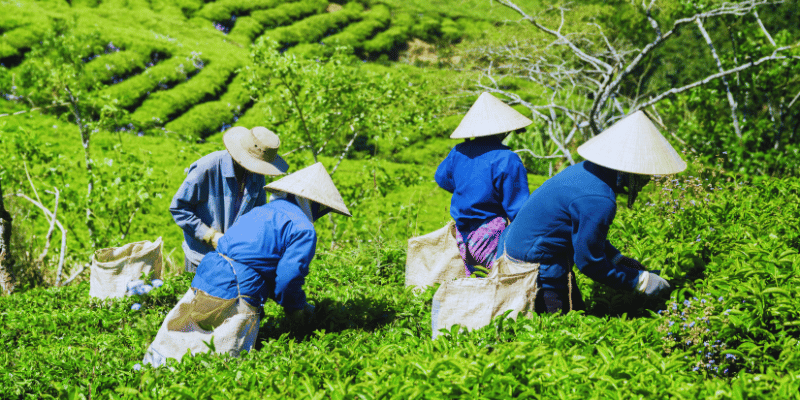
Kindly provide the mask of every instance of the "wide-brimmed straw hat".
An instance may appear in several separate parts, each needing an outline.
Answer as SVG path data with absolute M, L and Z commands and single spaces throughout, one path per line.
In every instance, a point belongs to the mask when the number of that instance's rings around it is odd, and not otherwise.
M 263 175 L 272 176 L 285 174 L 288 169 L 288 164 L 277 153 L 280 143 L 278 136 L 265 127 L 254 127 L 253 129 L 237 126 L 229 129 L 224 133 L 223 140 L 225 145 L 232 158 L 239 164 L 249 171 Z
M 322 163 L 318 162 L 308 167 L 304 168 L 265 186 L 265 189 L 270 192 L 284 192 L 305 198 L 330 208 L 337 213 L 347 216 L 351 215 L 334 183 Z
M 640 110 L 617 122 L 607 129 L 578 147 L 577 152 L 586 159 L 596 164 L 619 171 L 647 175 L 664 175 L 677 173 L 686 169 L 687 165 L 647 116 Z
M 459 125 L 449 137 L 453 139 L 470 138 L 488 136 L 513 131 L 530 125 L 532 121 L 503 102 L 487 92 L 483 92 L 465 115 Z

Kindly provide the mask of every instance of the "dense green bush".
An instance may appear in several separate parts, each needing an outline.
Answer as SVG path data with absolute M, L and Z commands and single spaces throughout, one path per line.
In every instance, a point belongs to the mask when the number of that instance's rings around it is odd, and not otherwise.
M 391 16 L 389 8 L 383 5 L 379 5 L 365 13 L 362 21 L 349 25 L 338 33 L 325 37 L 318 43 L 306 43 L 295 46 L 289 50 L 290 53 L 303 54 L 310 56 L 319 56 L 332 54 L 336 46 L 342 46 L 353 47 L 358 51 L 361 47 L 361 43 L 373 35 L 376 31 L 384 29 L 389 23 Z
M 352 2 L 346 5 L 341 11 L 316 15 L 304 19 L 289 26 L 273 29 L 265 32 L 262 36 L 265 40 L 272 40 L 285 47 L 290 47 L 298 43 L 310 43 L 319 41 L 329 31 L 340 27 L 355 20 L 362 18 L 363 7 L 360 3 Z
M 199 71 L 197 65 L 189 60 L 178 57 L 173 57 L 154 66 L 147 69 L 142 73 L 125 80 L 115 85 L 102 89 L 102 93 L 112 98 L 119 99 L 119 102 L 122 107 L 131 108 L 138 107 L 144 99 L 152 93 L 156 93 L 157 91 L 170 89 L 179 83 L 188 80 L 193 75 Z
M 228 87 L 227 91 L 216 101 L 205 102 L 197 105 L 165 125 L 165 129 L 187 137 L 195 136 L 204 137 L 217 132 L 225 130 L 236 123 L 240 115 L 246 111 L 252 101 L 248 90 L 245 85 L 243 74 L 237 74 Z
M 272 9 L 255 11 L 248 17 L 243 18 L 237 21 L 230 33 L 232 37 L 246 38 L 248 43 L 254 40 L 266 29 L 272 29 L 279 26 L 286 25 L 310 15 L 314 15 L 324 11 L 328 4 L 327 0 L 302 0 L 298 2 L 282 4 Z
M 390 52 L 394 48 L 399 45 L 406 42 L 410 37 L 411 33 L 411 29 L 414 24 L 414 19 L 411 15 L 403 13 L 404 14 L 398 14 L 392 19 L 391 26 L 386 30 L 378 33 L 371 39 L 364 42 L 362 46 L 364 51 L 373 57 L 379 54 Z
M 131 115 L 132 121 L 140 127 L 145 129 L 162 125 L 179 114 L 188 110 L 195 104 L 215 99 L 225 91 L 238 66 L 232 59 L 208 64 L 201 68 L 202 70 L 186 82 L 177 85 L 171 90 L 152 93 Z M 195 61 L 195 63 L 202 63 L 202 61 Z
M 430 289 L 418 297 L 403 289 L 404 245 L 387 238 L 318 253 L 305 287 L 319 313 L 305 326 L 289 329 L 278 306 L 267 303 L 256 350 L 237 359 L 200 355 L 166 369 L 134 369 L 168 311 L 190 285 L 190 274 L 168 279 L 165 285 L 147 295 L 106 302 L 89 300 L 87 283 L 60 289 L 40 289 L 0 300 L 1 338 L 8 350 L 0 355 L 4 369 L 0 379 L 3 397 L 87 394 L 102 396 L 161 398 L 230 396 L 259 398 L 289 394 L 295 398 L 364 396 L 369 397 L 449 398 L 463 396 L 502 398 L 537 396 L 573 398 L 604 397 L 621 390 L 643 397 L 700 398 L 794 397 L 800 388 L 797 332 L 798 234 L 775 222 L 787 215 L 798 215 L 797 205 L 786 201 L 797 196 L 800 184 L 796 179 L 766 180 L 744 184 L 713 181 L 714 192 L 703 205 L 690 206 L 691 200 L 704 199 L 706 191 L 691 186 L 683 198 L 674 190 L 697 181 L 685 175 L 679 182 L 652 186 L 645 196 L 661 205 L 622 210 L 612 227 L 613 241 L 653 267 L 670 267 L 663 272 L 676 285 L 670 299 L 661 303 L 630 297 L 638 318 L 604 316 L 598 297 L 613 302 L 618 294 L 601 292 L 583 280 L 579 283 L 591 305 L 588 315 L 541 316 L 494 322 L 489 327 L 463 334 L 455 329 L 434 341 L 430 341 Z M 669 336 L 698 338 L 710 342 L 678 346 Z M 668 195 L 687 203 L 683 210 L 664 203 Z M 133 303 L 141 303 L 139 311 L 130 310 Z M 569 391 L 563 387 L 564 380 L 571 381 Z M 710 331 L 695 329 L 700 323 Z M 698 243 L 697 232 L 706 232 Z M 692 279 L 679 279 L 688 272 Z M 717 224 L 713 233 L 707 224 Z
M 216 22 L 229 20 L 232 15 L 240 16 L 249 14 L 255 10 L 270 9 L 287 2 L 279 0 L 223 0 L 207 3 L 195 16 L 207 19 Z

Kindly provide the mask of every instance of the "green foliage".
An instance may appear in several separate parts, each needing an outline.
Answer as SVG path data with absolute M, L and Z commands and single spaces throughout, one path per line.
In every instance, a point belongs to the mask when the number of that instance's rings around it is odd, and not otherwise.
M 191 109 L 194 105 L 218 98 L 222 94 L 229 83 L 234 77 L 235 71 L 240 65 L 234 60 L 226 60 L 206 65 L 199 53 L 191 61 L 195 67 L 201 70 L 191 79 L 186 82 L 178 84 L 172 90 L 153 93 L 131 114 L 131 118 L 135 124 L 145 129 L 160 125 L 181 113 Z
M 236 123 L 243 110 L 247 109 L 252 102 L 248 88 L 245 86 L 246 82 L 244 74 L 238 73 L 225 93 L 216 101 L 205 102 L 195 106 L 191 110 L 163 126 L 168 131 L 175 132 L 184 137 L 190 137 L 195 134 L 204 137 L 216 132 L 227 130 L 232 124 Z M 220 121 L 224 122 L 221 126 Z
M 309 56 L 318 56 L 332 53 L 337 46 L 355 47 L 357 51 L 360 50 L 360 44 L 373 35 L 376 31 L 384 29 L 389 23 L 391 17 L 389 8 L 383 5 L 378 5 L 364 14 L 364 18 L 362 21 L 349 25 L 338 33 L 327 37 L 321 40 L 319 44 L 313 43 L 307 43 L 298 45 L 290 49 L 289 52 L 294 53 L 305 54 Z
M 433 117 L 440 106 L 440 101 L 422 88 L 411 85 L 399 75 L 386 71 L 371 73 L 354 67 L 357 62 L 342 49 L 338 49 L 329 59 L 315 60 L 279 53 L 275 43 L 260 41 L 254 48 L 252 74 L 249 80 L 252 96 L 268 104 L 270 110 L 269 123 L 281 123 L 283 132 L 297 132 L 290 136 L 282 136 L 282 144 L 292 149 L 307 145 L 315 159 L 317 154 L 338 155 L 351 146 L 356 150 L 371 154 L 395 152 L 403 144 L 410 141 L 406 132 L 436 132 L 438 123 Z
M 661 314 L 640 310 L 638 318 L 598 316 L 597 301 L 588 314 L 546 315 L 510 320 L 496 319 L 490 326 L 468 333 L 450 332 L 435 341 L 430 341 L 430 289 L 418 296 L 402 288 L 405 247 L 400 243 L 354 243 L 333 251 L 319 250 L 304 288 L 319 311 L 309 323 L 291 328 L 277 305 L 267 303 L 256 349 L 237 359 L 204 355 L 188 358 L 170 369 L 135 368 L 166 314 L 190 285 L 190 274 L 165 280 L 165 285 L 145 295 L 105 302 L 88 300 L 88 282 L 74 287 L 36 290 L 0 299 L 0 338 L 8 350 L 0 355 L 2 397 L 90 394 L 94 396 L 161 398 L 233 396 L 247 399 L 289 395 L 293 397 L 410 397 L 439 398 L 465 397 L 502 398 L 537 396 L 574 398 L 605 397 L 620 390 L 644 397 L 710 398 L 795 397 L 800 385 L 798 378 L 796 295 L 798 269 L 797 234 L 774 223 L 788 215 L 796 220 L 798 205 L 785 201 L 798 195 L 800 181 L 793 179 L 765 180 L 742 185 L 716 180 L 708 204 L 678 211 L 652 206 L 621 210 L 613 227 L 615 245 L 628 246 L 629 255 L 655 254 L 647 263 L 651 267 L 672 265 L 662 273 L 678 283 L 667 303 L 645 303 L 645 307 L 664 310 Z M 675 277 L 696 268 L 679 260 L 693 253 L 680 244 L 689 242 L 712 248 L 711 260 L 703 262 L 703 273 L 682 281 Z M 685 349 L 668 339 L 667 328 L 675 335 L 711 339 L 708 347 L 725 343 L 727 348 L 697 353 L 706 343 Z M 708 317 L 713 336 L 704 337 L 706 331 L 688 333 Z M 650 188 L 642 195 L 656 201 L 663 186 Z M 590 300 L 605 295 L 589 285 L 584 295 Z M 720 380 L 712 366 L 721 363 L 730 369 Z M 693 241 L 697 232 L 706 232 L 701 243 Z M 134 302 L 142 305 L 138 311 L 130 310 Z M 681 200 L 696 200 L 688 193 Z M 673 261 L 659 262 L 667 254 Z M 569 391 L 561 383 L 572 381 Z M 772 239 L 768 232 L 782 233 Z
M 377 54 L 387 53 L 400 44 L 406 42 L 411 36 L 411 28 L 414 24 L 414 19 L 411 15 L 403 13 L 395 16 L 392 21 L 391 25 L 388 29 L 377 34 L 371 39 L 364 42 L 362 46 L 365 52 L 373 56 Z
M 195 16 L 207 19 L 216 22 L 229 20 L 233 14 L 237 16 L 251 13 L 256 10 L 270 9 L 280 5 L 282 1 L 276 0 L 252 0 L 248 1 L 240 0 L 225 0 L 207 3 Z
M 198 64 L 194 63 L 191 59 L 182 59 L 174 57 L 147 69 L 143 73 L 125 80 L 115 85 L 107 87 L 101 90 L 101 94 L 120 99 L 120 106 L 131 109 L 140 105 L 143 100 L 153 92 L 170 89 L 180 82 L 188 80 L 190 75 L 195 75 L 198 71 Z
M 284 48 L 290 47 L 299 43 L 309 43 L 318 41 L 330 30 L 337 29 L 352 21 L 357 20 L 362 18 L 363 7 L 360 3 L 352 2 L 346 5 L 341 11 L 316 15 L 304 19 L 289 26 L 277 28 L 266 32 L 261 36 L 267 41 L 271 40 L 276 42 Z

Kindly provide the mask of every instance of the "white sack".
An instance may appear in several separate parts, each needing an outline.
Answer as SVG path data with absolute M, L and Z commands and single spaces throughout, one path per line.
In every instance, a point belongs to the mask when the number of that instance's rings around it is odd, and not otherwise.
M 453 325 L 460 325 L 468 330 L 481 328 L 489 324 L 493 318 L 502 315 L 509 310 L 513 311 L 507 316 L 514 319 L 521 313 L 529 317 L 533 311 L 538 290 L 537 281 L 539 270 L 539 263 L 516 262 L 504 255 L 496 260 L 490 273 L 486 278 L 462 278 L 442 284 L 434 295 L 432 306 L 432 336 L 434 340 L 439 334 L 440 329 L 450 330 Z
M 95 251 L 92 258 L 90 282 L 90 296 L 102 299 L 125 296 L 128 282 L 140 279 L 141 273 L 154 272 L 154 278 L 161 278 L 162 270 L 162 240 L 160 236 L 155 242 L 143 241 L 130 243 L 120 247 L 106 248 Z
M 165 364 L 168 357 L 180 361 L 188 351 L 193 355 L 210 351 L 207 343 L 213 343 L 216 353 L 238 357 L 241 351 L 249 351 L 253 348 L 259 329 L 259 318 L 257 309 L 241 299 L 222 300 L 199 291 L 197 295 L 194 288 L 189 290 L 166 317 L 154 340 L 147 350 L 142 363 L 158 366 Z M 205 326 L 212 330 L 206 330 L 198 325 L 198 319 L 202 319 L 213 326 Z
M 451 220 L 448 224 L 437 230 L 422 236 L 414 237 L 408 240 L 408 246 L 405 277 L 405 286 L 415 286 L 419 289 L 423 289 L 436 283 L 442 283 L 459 278 L 465 277 L 465 266 L 460 254 L 455 237 L 455 222 Z

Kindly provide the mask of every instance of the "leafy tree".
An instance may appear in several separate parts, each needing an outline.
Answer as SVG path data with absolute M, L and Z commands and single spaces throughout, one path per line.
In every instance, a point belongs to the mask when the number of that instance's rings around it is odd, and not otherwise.
M 676 111 L 668 100 L 705 93 L 703 102 L 693 102 L 690 112 L 697 108 L 705 121 L 721 128 L 709 129 L 696 125 L 688 130 L 704 137 L 720 137 L 743 152 L 749 152 L 751 143 L 766 149 L 764 130 L 753 129 L 754 141 L 744 141 L 743 112 L 754 112 L 758 106 L 772 111 L 770 117 L 777 127 L 768 143 L 781 147 L 780 141 L 792 137 L 794 128 L 789 129 L 793 94 L 797 92 L 795 79 L 798 62 L 796 28 L 783 29 L 772 36 L 759 16 L 759 10 L 772 14 L 779 3 L 766 0 L 749 0 L 727 3 L 714 0 L 670 3 L 645 2 L 641 7 L 625 6 L 630 29 L 615 28 L 608 30 L 589 16 L 572 21 L 565 16 L 571 11 L 565 6 L 557 6 L 534 16 L 511 0 L 498 0 L 501 4 L 517 12 L 523 18 L 520 22 L 539 35 L 530 41 L 477 49 L 474 53 L 484 61 L 483 73 L 476 85 L 481 89 L 506 96 L 511 103 L 524 105 L 549 139 L 549 145 L 532 147 L 533 140 L 528 136 L 518 142 L 528 154 L 540 159 L 555 158 L 574 164 L 573 152 L 581 140 L 599 133 L 622 117 L 641 109 L 646 110 L 661 128 L 689 147 L 703 143 L 702 150 L 719 150 L 720 140 L 686 141 L 668 128 L 656 106 L 666 104 L 669 110 Z M 665 76 L 665 48 L 681 46 L 695 52 L 689 57 L 680 51 L 672 59 L 696 67 L 682 79 L 650 81 L 655 76 Z M 721 33 L 715 27 L 726 27 Z
M 97 238 L 93 208 L 95 174 L 90 148 L 92 134 L 100 129 L 112 129 L 120 124 L 125 115 L 124 109 L 116 107 L 116 101 L 97 95 L 103 86 L 87 69 L 84 60 L 99 53 L 119 50 L 111 43 L 105 44 L 99 32 L 80 32 L 75 29 L 75 22 L 56 21 L 54 28 L 38 45 L 32 48 L 27 58 L 18 69 L 18 74 L 13 81 L 25 83 L 15 89 L 20 99 L 35 107 L 45 107 L 78 126 L 84 153 L 84 165 L 87 172 L 87 188 L 84 199 L 85 207 L 85 219 L 92 249 L 97 247 Z
M 352 49 L 340 47 L 335 50 L 330 57 L 313 59 L 279 52 L 277 42 L 260 40 L 253 48 L 248 85 L 255 100 L 268 103 L 267 117 L 273 124 L 282 125 L 280 133 L 283 145 L 293 149 L 308 149 L 315 161 L 322 155 L 339 155 L 339 162 L 354 149 L 375 153 L 384 145 L 390 153 L 400 141 L 408 141 L 409 130 L 416 132 L 429 132 L 437 129 L 438 121 L 434 115 L 443 105 L 425 88 L 414 87 L 402 76 L 390 72 L 378 73 L 355 67 L 360 62 L 352 56 Z

